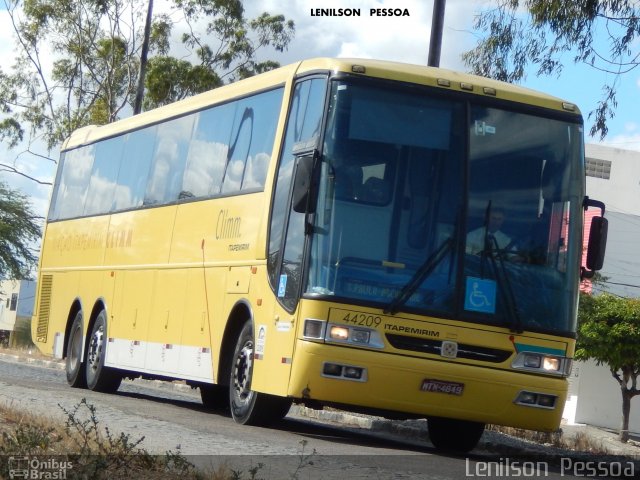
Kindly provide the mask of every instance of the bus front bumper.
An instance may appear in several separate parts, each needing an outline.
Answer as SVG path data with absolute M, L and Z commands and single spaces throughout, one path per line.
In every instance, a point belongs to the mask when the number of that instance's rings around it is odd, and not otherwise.
M 550 377 L 445 360 L 421 358 L 298 340 L 293 365 L 288 394 L 294 398 L 350 406 L 355 410 L 370 409 L 404 413 L 410 416 L 437 416 L 544 431 L 555 431 L 559 426 L 565 402 L 568 383 L 565 378 Z M 536 398 L 546 398 L 544 404 L 529 403 Z M 551 406 L 548 399 L 554 399 Z

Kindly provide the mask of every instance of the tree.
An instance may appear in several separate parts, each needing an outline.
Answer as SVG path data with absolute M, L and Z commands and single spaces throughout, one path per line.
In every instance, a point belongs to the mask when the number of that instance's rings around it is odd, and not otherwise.
M 28 279 L 32 270 L 38 264 L 34 244 L 39 239 L 41 234 L 38 219 L 34 214 L 31 206 L 26 196 L 17 191 L 11 189 L 0 181 L 0 279 Z
M 629 435 L 628 431 L 631 401 L 634 396 L 639 395 L 638 380 L 640 373 L 640 299 L 623 298 L 604 293 L 600 295 L 581 294 L 580 302 L 578 335 L 575 358 L 579 360 L 595 360 L 598 365 L 606 365 L 619 386 L 622 394 L 622 421 L 619 437 L 622 442 L 627 442 Z
M 147 39 L 149 55 L 145 78 L 146 96 L 143 105 L 148 108 L 168 103 L 215 87 L 261 70 L 278 66 L 276 62 L 257 62 L 258 50 L 270 46 L 281 52 L 286 48 L 294 33 L 294 24 L 283 16 L 264 13 L 256 19 L 246 19 L 241 0 L 164 0 L 173 8 L 169 14 L 155 16 L 149 26 L 146 18 L 153 5 L 134 0 L 3 0 L 12 22 L 16 36 L 16 62 L 9 70 L 0 69 L 0 111 L 4 114 L 0 123 L 0 140 L 13 147 L 23 140 L 30 144 L 37 139 L 42 139 L 49 150 L 57 146 L 75 129 L 90 124 L 105 124 L 132 113 L 146 55 L 143 48 Z M 185 28 L 180 58 L 171 56 L 171 34 L 178 24 Z
M 498 0 L 496 7 L 482 11 L 476 18 L 475 29 L 485 34 L 476 47 L 463 55 L 464 60 L 474 73 L 510 82 L 518 82 L 525 78 L 527 67 L 532 64 L 537 70 L 537 75 L 561 75 L 567 55 L 571 55 L 574 63 L 588 65 L 598 70 L 611 73 L 602 88 L 602 95 L 595 110 L 588 114 L 594 120 L 589 134 L 603 138 L 607 135 L 607 120 L 614 116 L 617 104 L 616 91 L 620 77 L 634 69 L 640 64 L 640 52 L 637 39 L 640 35 L 640 4 L 635 0 Z

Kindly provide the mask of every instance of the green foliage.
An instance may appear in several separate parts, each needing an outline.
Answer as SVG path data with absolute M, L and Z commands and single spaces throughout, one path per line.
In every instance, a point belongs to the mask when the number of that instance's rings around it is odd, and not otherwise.
M 581 293 L 579 313 L 579 330 L 575 357 L 579 360 L 593 359 L 599 364 L 607 365 L 613 372 L 629 368 L 636 371 L 640 371 L 640 299 L 621 298 L 608 294 L 594 296 Z
M 30 142 L 36 138 L 43 138 L 49 150 L 57 147 L 74 130 L 86 125 L 110 123 L 131 112 L 142 68 L 141 53 L 144 40 L 148 1 L 124 0 L 6 0 L 7 10 L 17 37 L 15 63 L 0 70 L 0 111 L 5 115 L 0 127 L 0 140 L 13 147 L 24 139 Z M 246 19 L 242 0 L 169 0 L 174 11 L 153 17 L 149 37 L 149 65 L 144 76 L 146 89 L 145 107 L 150 108 L 168 103 L 277 66 L 276 61 L 257 61 L 258 50 L 269 47 L 282 52 L 293 38 L 294 24 L 283 16 L 265 13 L 254 19 Z M 177 26 L 183 30 L 182 45 L 172 44 L 172 35 Z M 186 50 L 174 55 L 173 51 L 181 48 Z
M 246 19 L 241 0 L 175 0 L 175 4 L 182 12 L 190 28 L 182 34 L 182 44 L 196 56 L 190 61 L 169 56 L 169 36 L 173 28 L 170 18 L 165 16 L 154 20 L 151 36 L 151 50 L 158 55 L 150 59 L 146 79 L 147 91 L 144 102 L 145 109 L 161 106 L 233 81 L 251 76 L 278 67 L 279 63 L 269 60 L 261 62 L 257 61 L 257 52 L 267 46 L 281 52 L 286 49 L 294 34 L 295 29 L 293 21 L 285 19 L 284 15 L 272 15 L 266 12 L 254 19 Z M 206 22 L 202 33 L 195 26 Z
M 484 10 L 476 17 L 475 28 L 484 34 L 476 47 L 463 55 L 464 60 L 474 73 L 510 82 L 522 81 L 530 64 L 536 67 L 538 75 L 560 75 L 569 55 L 574 62 L 586 64 L 611 74 L 602 88 L 601 98 L 596 108 L 589 116 L 593 119 L 590 135 L 599 134 L 602 139 L 607 133 L 607 120 L 614 116 L 617 104 L 616 91 L 620 76 L 636 68 L 640 63 L 637 39 L 640 35 L 640 4 L 634 0 L 499 0 L 496 7 Z M 606 48 L 595 40 L 606 38 Z
M 40 237 L 41 232 L 38 221 L 33 212 L 27 197 L 19 192 L 11 189 L 0 181 L 0 279 L 25 279 L 30 277 L 31 270 L 37 265 L 37 259 L 34 244 Z
M 623 443 L 629 439 L 629 421 L 631 409 L 631 399 L 640 393 L 637 382 L 640 371 L 640 299 L 623 298 L 607 294 L 592 296 L 582 292 L 578 317 L 578 337 L 576 347 L 575 358 L 579 360 L 594 359 L 598 365 L 606 365 L 619 385 L 622 397 L 622 419 L 619 438 Z
M 149 60 L 146 84 L 147 92 L 143 103 L 145 110 L 188 97 L 196 93 L 212 89 L 222 85 L 222 81 L 214 71 L 200 65 L 193 65 L 187 61 L 165 56 L 157 56 Z

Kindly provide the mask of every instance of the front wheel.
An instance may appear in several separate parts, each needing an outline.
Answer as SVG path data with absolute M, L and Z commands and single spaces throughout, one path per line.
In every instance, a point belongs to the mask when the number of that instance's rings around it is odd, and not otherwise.
M 86 380 L 88 388 L 94 391 L 109 393 L 115 392 L 119 387 L 122 380 L 122 377 L 116 370 L 104 366 L 106 356 L 107 334 L 106 312 L 102 310 L 97 317 L 92 329 L 87 350 L 86 367 Z
M 485 429 L 485 424 L 481 423 L 461 420 L 437 417 L 432 417 L 428 419 L 428 434 L 431 441 L 436 448 L 440 450 L 459 453 L 466 453 L 476 447 Z
M 232 417 L 236 423 L 251 425 L 266 425 L 282 419 L 287 413 L 291 405 L 291 399 L 261 393 L 251 390 L 254 356 L 254 347 L 253 326 L 251 321 L 246 321 L 238 337 L 232 360 L 229 394 Z
M 85 364 L 82 360 L 83 346 L 83 316 L 81 311 L 78 311 L 75 317 L 68 336 L 65 368 L 67 381 L 70 386 L 76 388 L 86 388 Z

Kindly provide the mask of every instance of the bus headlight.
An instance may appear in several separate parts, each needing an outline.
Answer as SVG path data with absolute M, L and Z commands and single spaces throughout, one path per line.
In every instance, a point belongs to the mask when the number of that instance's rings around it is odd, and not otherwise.
M 549 357 L 545 356 L 544 358 L 543 356 L 543 369 L 547 371 L 554 372 L 558 372 L 560 368 L 560 364 L 561 362 L 559 358 L 555 357 Z
M 384 343 L 380 333 L 376 330 L 370 328 L 328 323 L 326 321 L 314 319 L 304 319 L 303 336 L 304 340 L 319 341 L 323 341 L 327 343 L 333 343 L 348 344 L 376 348 L 384 348 Z
M 516 357 L 512 363 L 512 368 L 534 372 L 556 375 L 565 377 L 570 375 L 572 363 L 571 360 L 565 357 L 533 352 L 520 352 Z
M 329 331 L 329 335 L 330 339 L 338 341 L 348 341 L 349 337 L 349 328 L 341 326 L 333 325 Z
M 368 328 L 334 324 L 329 323 L 326 332 L 325 341 L 328 343 L 345 343 L 355 345 L 377 348 L 383 348 L 384 344 L 380 334 L 377 330 Z

